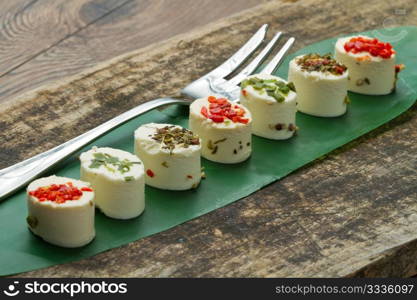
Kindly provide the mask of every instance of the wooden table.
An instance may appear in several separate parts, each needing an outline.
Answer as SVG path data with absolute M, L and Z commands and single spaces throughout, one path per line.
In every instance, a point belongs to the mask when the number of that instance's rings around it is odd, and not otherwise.
M 214 0 L 208 1 L 100 0 L 55 1 L 18 0 L 0 2 L 0 103 L 0 167 L 4 167 L 61 143 L 144 101 L 162 96 L 178 94 L 181 87 L 208 71 L 229 56 L 263 23 L 271 23 L 271 34 L 279 29 L 298 38 L 294 50 L 316 41 L 338 35 L 390 25 L 417 25 L 417 4 L 414 0 L 380 1 L 338 1 L 318 0 L 290 1 Z M 417 202 L 416 174 L 417 156 L 416 105 L 400 117 L 238 202 L 167 231 L 80 261 L 26 273 L 19 276 L 44 277 L 59 276 L 218 277 L 243 276 L 269 277 L 276 276 L 410 276 L 417 273 Z M 230 17 L 234 13 L 256 4 L 260 5 Z M 105 60 L 139 48 L 143 48 L 110 60 Z M 84 72 L 67 79 L 61 78 L 80 72 Z

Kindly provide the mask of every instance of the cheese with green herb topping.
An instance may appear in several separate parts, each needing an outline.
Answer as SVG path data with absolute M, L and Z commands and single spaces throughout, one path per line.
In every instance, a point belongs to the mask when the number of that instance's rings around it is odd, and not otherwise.
M 85 181 L 90 182 L 96 194 L 95 199 L 96 205 L 103 213 L 109 217 L 119 219 L 129 219 L 139 216 L 143 211 L 145 207 L 145 199 L 144 188 L 145 180 L 143 164 L 138 157 L 128 152 L 111 148 L 100 148 L 94 147 L 90 150 L 81 154 L 80 158 L 81 162 L 81 179 Z
M 297 94 L 297 107 L 298 111 L 315 116 L 324 117 L 334 117 L 342 115 L 347 111 L 347 96 L 348 72 L 345 67 L 340 65 L 326 55 L 322 57 L 315 54 L 308 54 L 297 57 L 290 61 L 289 67 L 288 80 L 294 83 Z M 310 67 L 310 66 L 318 63 L 318 66 Z
M 198 136 L 191 131 L 176 125 L 151 123 L 140 126 L 135 132 L 135 153 L 144 162 L 146 176 L 145 179 L 146 184 L 157 188 L 169 190 L 186 190 L 197 187 L 201 180 L 201 142 Z
M 296 113 L 296 100 L 297 96 L 293 85 L 282 79 L 276 76 L 265 74 L 257 74 L 247 77 L 241 84 L 241 90 L 240 101 L 242 105 L 248 108 L 252 115 L 252 133 L 262 137 L 278 140 L 287 139 L 293 136 L 297 128 L 295 125 Z

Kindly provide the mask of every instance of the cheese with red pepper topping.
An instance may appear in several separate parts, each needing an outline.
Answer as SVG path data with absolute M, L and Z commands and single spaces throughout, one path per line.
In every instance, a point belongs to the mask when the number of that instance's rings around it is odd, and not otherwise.
M 317 62 L 320 66 L 324 65 L 323 71 L 317 70 L 313 67 L 309 69 L 309 64 L 314 64 L 314 61 L 307 61 L 308 65 L 303 64 L 306 56 L 312 56 L 308 54 L 309 55 L 299 56 L 290 61 L 289 66 L 288 80 L 294 83 L 297 95 L 297 110 L 310 115 L 322 117 L 334 117 L 342 115 L 346 112 L 348 100 L 347 95 L 347 88 L 349 72 L 345 67 L 339 70 L 334 68 L 328 73 L 327 68 L 326 61 L 322 60 Z
M 337 60 L 348 67 L 349 73 L 348 90 L 362 94 L 377 95 L 383 95 L 391 93 L 395 87 L 395 52 L 389 43 L 383 43 L 375 39 L 364 36 L 358 37 L 347 37 L 338 39 L 335 46 L 335 56 Z
M 130 219 L 138 216 L 143 212 L 145 207 L 144 178 L 144 168 L 143 164 L 138 157 L 128 152 L 107 147 L 100 148 L 94 147 L 92 149 L 81 154 L 80 158 L 81 164 L 81 179 L 85 181 L 90 182 L 96 194 L 95 198 L 95 202 L 97 206 L 106 216 L 117 219 Z
M 34 180 L 27 188 L 27 198 L 28 214 L 27 221 L 29 229 L 36 235 L 48 242 L 58 246 L 71 248 L 84 246 L 90 242 L 95 237 L 94 218 L 95 213 L 94 198 L 94 192 L 90 187 L 90 183 L 63 177 L 52 176 Z
M 189 126 L 192 131 L 199 135 L 202 141 L 202 156 L 209 160 L 222 163 L 238 163 L 247 159 L 251 154 L 251 137 L 252 119 L 251 114 L 247 108 L 223 98 L 208 97 L 195 100 L 190 106 Z
M 201 142 L 198 136 L 191 131 L 176 125 L 166 124 L 149 123 L 141 126 L 135 131 L 135 153 L 143 161 L 146 172 L 145 180 L 146 184 L 157 188 L 169 190 L 186 190 L 197 187 L 201 180 Z
M 258 74 L 247 77 L 247 79 L 256 78 L 262 81 L 264 88 L 256 89 L 250 83 L 246 86 L 241 85 L 242 89 L 240 99 L 241 104 L 248 108 L 252 115 L 253 120 L 252 129 L 253 134 L 270 139 L 279 140 L 287 139 L 293 136 L 296 130 L 295 122 L 297 109 L 296 106 L 296 93 L 287 87 L 287 82 L 279 77 L 267 74 Z M 268 86 L 271 86 L 270 90 L 273 91 L 274 88 L 279 89 L 276 83 L 282 84 L 283 93 L 278 94 L 283 98 L 277 100 L 267 93 Z

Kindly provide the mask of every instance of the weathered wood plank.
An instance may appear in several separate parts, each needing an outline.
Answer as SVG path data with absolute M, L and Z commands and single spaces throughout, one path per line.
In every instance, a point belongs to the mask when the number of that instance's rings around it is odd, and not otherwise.
M 226 3 L 222 0 L 183 0 L 179 1 L 163 0 L 126 0 L 122 1 L 108 0 L 104 1 L 94 0 L 60 1 L 39 1 L 23 12 L 7 14 L 11 16 L 4 20 L 5 28 L 10 28 L 14 30 L 5 30 L 0 44 L 0 102 L 8 100 L 14 95 L 27 91 L 47 82 L 77 73 L 99 62 L 184 32 L 267 0 L 237 0 Z
M 126 1 L 107 0 L 103 1 L 93 0 L 82 0 L 64 1 L 66 0 L 20 1 L 3 1 L 0 5 L 1 17 L 0 24 L 0 80 L 10 73 L 19 73 L 18 67 L 33 59 L 67 38 L 75 34 L 81 29 L 98 20 L 125 2 Z
M 81 261 L 26 273 L 20 276 L 54 277 L 59 276 L 137 276 L 142 277 L 165 276 L 179 277 L 282 276 L 407 276 L 415 274 L 417 267 L 417 190 L 416 186 L 417 142 L 417 109 L 415 105 L 411 110 L 378 129 L 318 160 L 240 201 L 162 233 Z M 0 162 L 3 166 L 48 148 L 84 131 L 127 109 L 151 98 L 177 93 L 185 83 L 207 71 L 230 54 L 262 23 L 271 23 L 273 30 L 282 29 L 298 37 L 297 47 L 328 37 L 382 26 L 384 20 L 398 8 L 406 9 L 407 14 L 398 18 L 397 24 L 416 24 L 417 17 L 416 3 L 412 0 L 399 0 L 394 4 L 372 0 L 363 5 L 361 0 L 350 1 L 348 6 L 341 6 L 341 1 L 313 0 L 293 3 L 271 2 L 189 34 L 177 37 L 167 42 L 143 49 L 105 63 L 90 71 L 16 100 L 19 105 L 0 107 L 0 140 L 4 141 L 0 146 Z

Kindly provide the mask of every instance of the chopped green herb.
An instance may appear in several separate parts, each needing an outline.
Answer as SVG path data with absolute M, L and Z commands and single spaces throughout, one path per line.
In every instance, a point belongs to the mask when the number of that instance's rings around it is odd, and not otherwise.
M 212 151 L 211 154 L 216 154 L 218 149 L 218 148 L 217 144 Z
M 213 148 L 214 148 L 211 140 L 209 140 L 207 146 L 208 149 L 213 150 Z
M 344 102 L 345 104 L 349 104 L 351 102 L 347 94 L 344 99 Z
M 107 170 L 113 173 L 116 171 L 116 170 L 112 168 L 107 165 L 104 165 Z
M 294 83 L 291 81 L 287 83 L 287 87 L 291 89 L 290 90 L 295 92 L 296 90 Z
M 223 138 L 223 139 L 218 140 L 213 143 L 216 144 L 223 142 L 227 140 L 227 138 Z
M 112 156 L 106 153 L 102 153 L 98 152 L 93 154 L 93 159 L 90 164 L 89 168 L 99 168 L 100 166 L 104 166 L 105 168 L 111 172 L 116 172 L 116 169 L 121 173 L 123 174 L 129 171 L 130 171 L 130 169 L 133 164 L 142 164 L 139 162 L 130 161 L 127 159 L 120 160 L 118 157 Z
M 134 179 L 134 177 L 132 176 L 128 176 L 124 177 L 124 180 L 127 182 L 135 180 Z
M 31 228 L 36 228 L 38 224 L 38 219 L 36 217 L 32 216 L 28 216 L 26 219 L 26 220 L 28 224 Z
M 245 80 L 241 83 L 241 89 L 243 89 L 250 85 L 261 94 L 266 92 L 270 97 L 274 98 L 277 102 L 281 102 L 285 101 L 285 97 L 289 94 L 290 91 L 295 91 L 295 87 L 294 87 L 293 83 L 286 83 L 283 81 L 275 79 L 261 79 L 257 77 L 252 77 Z

